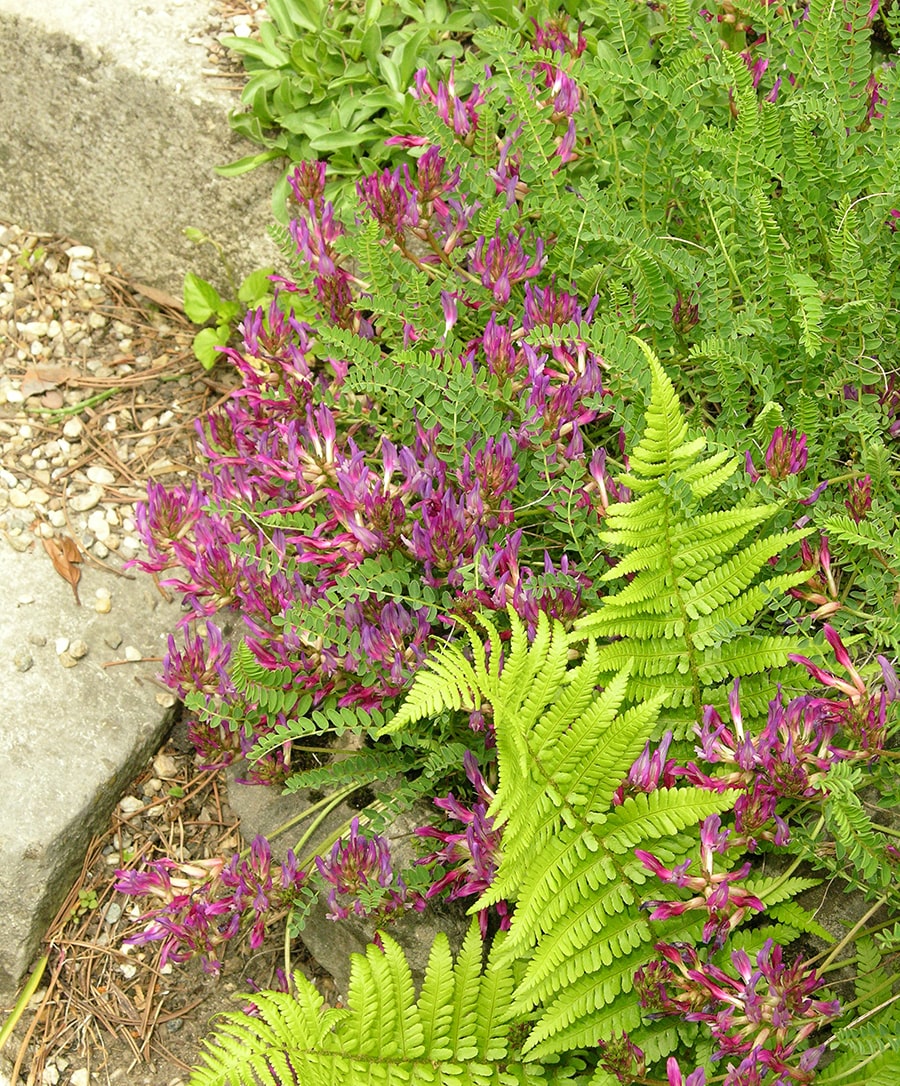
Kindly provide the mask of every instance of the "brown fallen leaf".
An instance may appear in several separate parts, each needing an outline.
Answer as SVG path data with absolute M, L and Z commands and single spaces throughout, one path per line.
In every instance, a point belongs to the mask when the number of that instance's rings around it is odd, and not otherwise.
M 81 553 L 76 543 L 69 537 L 64 536 L 57 538 L 43 539 L 42 543 L 52 562 L 58 574 L 72 586 L 76 604 L 80 607 L 80 600 L 78 595 L 77 586 L 80 580 L 81 572 L 78 566 L 83 560 Z
M 78 376 L 78 371 L 69 366 L 43 365 L 28 368 L 23 376 L 20 388 L 22 393 L 26 398 L 55 389 L 60 385 L 64 384 Z

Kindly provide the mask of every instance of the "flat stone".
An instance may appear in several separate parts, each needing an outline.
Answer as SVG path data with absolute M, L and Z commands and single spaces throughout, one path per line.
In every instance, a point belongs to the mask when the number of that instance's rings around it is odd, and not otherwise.
M 159 748 L 171 724 L 173 714 L 156 703 L 158 662 L 137 663 L 127 668 L 102 668 L 111 655 L 103 640 L 110 635 L 108 617 L 76 605 L 69 585 L 55 574 L 42 547 L 18 554 L 0 539 L 0 585 L 15 585 L 15 593 L 0 594 L 0 779 L 0 1005 L 11 1006 L 17 988 L 39 951 L 42 937 L 79 873 L 90 838 L 105 827 L 124 790 Z M 166 604 L 147 575 L 115 582 L 116 616 L 143 657 L 160 657 L 180 614 L 176 604 Z M 84 564 L 80 589 L 83 600 L 93 599 L 98 588 L 107 586 L 109 576 Z M 89 652 L 71 668 L 60 667 L 60 652 L 81 651 L 80 640 Z M 27 644 L 34 664 L 26 671 L 18 670 L 14 658 Z M 27 607 L 17 606 L 16 596 L 29 595 L 36 601 Z

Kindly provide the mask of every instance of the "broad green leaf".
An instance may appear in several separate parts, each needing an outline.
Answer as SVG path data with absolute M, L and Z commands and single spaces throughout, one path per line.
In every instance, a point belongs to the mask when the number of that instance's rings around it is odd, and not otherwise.
M 220 294 L 213 285 L 192 273 L 186 273 L 184 282 L 183 299 L 185 313 L 190 320 L 197 324 L 203 324 L 219 311 L 222 301 Z
M 258 305 L 272 293 L 272 285 L 269 278 L 274 272 L 274 267 L 266 267 L 253 272 L 244 278 L 238 291 L 238 299 L 248 305 Z
M 214 328 L 207 328 L 200 331 L 193 339 L 192 346 L 195 355 L 205 369 L 209 370 L 213 368 L 218 358 L 220 348 L 228 342 L 230 331 L 227 326 L 221 326 Z

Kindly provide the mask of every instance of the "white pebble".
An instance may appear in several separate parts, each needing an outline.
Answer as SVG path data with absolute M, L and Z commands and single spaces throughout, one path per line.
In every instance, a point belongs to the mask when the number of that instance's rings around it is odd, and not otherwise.
M 88 260 L 94 257 L 94 248 L 83 245 L 74 245 L 65 250 L 67 256 L 71 259 L 79 259 Z
M 87 478 L 93 483 L 101 485 L 112 485 L 116 480 L 115 474 L 107 468 L 99 465 L 92 465 L 86 469 Z
M 74 417 L 67 420 L 63 427 L 63 433 L 66 438 L 73 439 L 77 439 L 82 433 L 84 428 L 80 418 Z M 70 451 L 66 448 L 65 452 Z
M 141 809 L 144 805 L 143 801 L 136 797 L 131 795 L 126 795 L 119 802 L 119 809 L 125 814 L 132 814 Z
M 70 655 L 77 660 L 82 658 L 88 654 L 88 646 L 85 641 L 81 639 L 77 639 L 70 644 L 69 651 Z
M 111 529 L 109 523 L 107 522 L 105 512 L 101 509 L 97 509 L 88 517 L 88 528 L 100 542 L 105 542 L 111 533 Z
M 141 651 L 134 646 L 130 645 L 125 647 L 124 654 L 126 659 L 130 661 L 140 661 L 143 657 Z
M 60 637 L 55 640 L 54 647 L 57 655 L 60 655 L 68 650 L 70 642 L 68 638 Z
M 14 508 L 23 509 L 28 509 L 31 503 L 27 492 L 17 489 L 9 491 L 9 502 Z
M 177 762 L 172 755 L 162 753 L 157 755 L 153 762 L 153 770 L 155 775 L 160 778 L 169 779 L 176 777 L 177 773 Z
M 12 403 L 23 403 L 25 398 L 20 390 L 13 388 L 8 388 L 5 393 L 7 402 Z
M 71 508 L 77 512 L 86 512 L 96 507 L 103 496 L 103 490 L 98 486 L 91 486 L 88 490 L 71 498 L 69 502 Z

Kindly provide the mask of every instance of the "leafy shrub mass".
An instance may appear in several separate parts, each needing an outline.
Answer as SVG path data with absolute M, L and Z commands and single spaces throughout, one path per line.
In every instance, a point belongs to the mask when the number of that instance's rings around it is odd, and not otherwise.
M 250 780 L 329 789 L 314 814 L 367 786 L 375 798 L 321 855 L 299 846 L 278 865 L 262 838 L 243 855 L 178 866 L 167 860 L 121 880 L 122 891 L 159 898 L 140 937 L 175 962 L 198 953 L 215 972 L 228 941 L 243 934 L 258 947 L 272 918 L 291 910 L 295 932 L 313 896 L 326 892 L 331 916 L 365 915 L 387 929 L 353 965 L 346 1006 L 331 1009 L 301 976 L 220 1024 L 191 1083 L 569 1082 L 747 1086 L 894 1084 L 900 1074 L 895 742 L 900 554 L 896 489 L 900 407 L 897 222 L 900 218 L 894 16 L 869 3 L 703 7 L 597 0 L 583 15 L 542 14 L 526 29 L 484 26 L 443 80 L 422 69 L 389 123 L 400 164 L 358 178 L 356 215 L 341 217 L 329 197 L 326 163 L 303 160 L 290 175 L 289 225 L 276 231 L 291 273 L 273 277 L 274 300 L 243 317 L 241 347 L 224 349 L 243 386 L 200 430 L 209 469 L 190 487 L 151 486 L 140 515 L 149 568 L 182 595 L 185 615 L 165 661 L 166 681 L 187 703 L 198 753 L 211 764 L 246 757 Z M 456 958 L 439 935 L 419 995 L 389 924 L 440 897 L 464 900 L 478 920 Z M 381 831 L 392 814 L 423 797 L 438 797 L 415 870 L 396 871 Z M 357 751 L 309 770 L 299 763 L 350 730 Z M 831 903 L 846 892 L 855 910 L 842 928 Z

